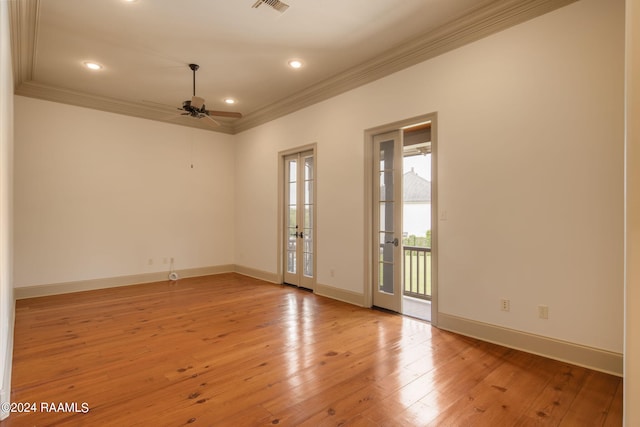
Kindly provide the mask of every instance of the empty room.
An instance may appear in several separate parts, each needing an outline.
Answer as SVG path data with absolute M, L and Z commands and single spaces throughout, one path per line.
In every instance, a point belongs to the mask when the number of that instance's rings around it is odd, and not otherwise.
M 0 12 L 0 425 L 349 425 L 353 426 L 640 425 L 640 411 L 631 405 L 639 396 L 640 219 L 638 52 L 640 6 L 636 0 L 324 0 L 188 0 L 2 0 Z

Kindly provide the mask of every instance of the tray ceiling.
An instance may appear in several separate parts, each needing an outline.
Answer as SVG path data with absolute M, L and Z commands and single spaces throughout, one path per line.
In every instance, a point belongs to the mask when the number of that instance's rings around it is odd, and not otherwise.
M 10 0 L 15 90 L 16 94 L 228 133 L 236 133 L 261 124 L 415 64 L 442 53 L 575 1 L 569 0 L 287 0 L 283 13 L 265 4 L 255 7 L 256 0 L 90 0 Z M 197 75 L 197 95 L 206 99 L 207 109 L 238 111 L 245 116 L 239 119 L 220 118 L 221 127 L 213 128 L 203 121 L 179 116 L 177 108 L 192 95 L 192 77 L 189 62 L 201 65 Z M 83 66 L 84 61 L 95 61 L 104 66 L 102 70 L 92 73 Z M 302 60 L 302 69 L 292 69 L 287 64 L 290 59 Z M 223 102 L 228 96 L 238 100 L 232 107 Z

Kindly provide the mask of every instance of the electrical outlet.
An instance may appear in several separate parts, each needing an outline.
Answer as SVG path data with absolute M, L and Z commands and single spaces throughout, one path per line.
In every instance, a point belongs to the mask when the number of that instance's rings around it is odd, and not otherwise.
M 153 265 L 154 261 L 153 263 L 153 258 L 149 258 L 148 261 L 148 265 L 151 265 L 149 266 Z
M 538 315 L 540 319 L 545 319 L 545 320 L 549 318 L 549 307 L 545 305 L 538 305 Z
M 500 307 L 501 311 L 509 312 L 510 310 L 510 300 L 508 299 L 501 299 L 500 302 Z
M 334 269 L 330 269 L 330 275 L 331 277 L 335 277 L 335 273 Z

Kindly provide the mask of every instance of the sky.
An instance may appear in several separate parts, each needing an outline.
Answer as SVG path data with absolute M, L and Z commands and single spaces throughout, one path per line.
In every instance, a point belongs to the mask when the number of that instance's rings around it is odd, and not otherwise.
M 404 169 L 403 174 L 411 170 L 411 167 L 413 167 L 415 172 L 421 177 L 431 181 L 431 154 L 425 155 L 421 155 L 406 157 L 403 158 L 404 162 Z

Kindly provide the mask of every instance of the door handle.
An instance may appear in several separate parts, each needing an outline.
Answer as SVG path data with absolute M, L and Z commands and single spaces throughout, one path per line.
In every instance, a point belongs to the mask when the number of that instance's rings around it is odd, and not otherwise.
M 392 244 L 397 247 L 399 245 L 399 241 L 398 238 L 395 238 L 391 241 L 385 241 L 385 243 L 389 243 Z

